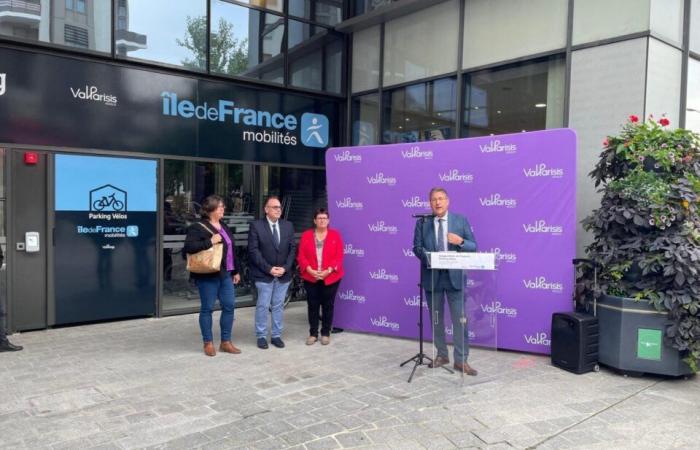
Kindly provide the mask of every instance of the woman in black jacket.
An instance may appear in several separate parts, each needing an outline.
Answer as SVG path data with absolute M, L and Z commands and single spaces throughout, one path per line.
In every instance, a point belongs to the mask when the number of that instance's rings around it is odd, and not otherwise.
M 193 254 L 209 248 L 218 243 L 223 243 L 223 254 L 220 271 L 208 274 L 191 273 L 191 277 L 195 282 L 199 290 L 201 303 L 199 322 L 204 344 L 204 353 L 208 356 L 215 356 L 216 352 L 213 342 L 212 325 L 212 312 L 218 297 L 221 307 L 221 316 L 220 320 L 221 334 L 221 342 L 219 350 L 223 352 L 237 354 L 242 352 L 231 341 L 234 316 L 235 298 L 234 284 L 239 284 L 240 278 L 235 253 L 235 246 L 233 233 L 221 220 L 224 214 L 224 203 L 222 197 L 215 195 L 211 195 L 205 199 L 201 207 L 202 215 L 202 220 L 191 225 L 188 230 L 183 250 L 188 254 Z

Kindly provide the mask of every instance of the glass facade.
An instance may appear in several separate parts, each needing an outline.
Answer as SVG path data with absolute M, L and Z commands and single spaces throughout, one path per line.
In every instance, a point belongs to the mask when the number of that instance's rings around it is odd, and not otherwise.
M 379 94 L 374 93 L 362 96 L 354 97 L 352 104 L 352 145 L 372 145 L 378 143 L 379 125 Z
M 550 59 L 518 64 L 502 68 L 479 71 L 465 76 L 465 93 L 463 137 L 470 137 L 538 130 L 563 126 L 564 88 L 564 57 L 554 57 Z
M 385 23 L 384 50 L 384 85 L 388 86 L 453 72 L 457 69 L 457 53 L 459 33 L 459 15 L 454 13 L 459 10 L 458 0 L 450 0 L 435 6 Z
M 342 84 L 343 40 L 325 28 L 289 19 L 288 52 L 290 63 L 290 85 L 302 88 L 326 91 L 341 94 Z
M 690 15 L 690 44 L 689 42 L 690 51 L 700 55 L 700 0 L 691 0 Z
M 154 0 L 150 1 L 130 0 L 117 0 L 115 44 L 118 57 L 134 58 L 183 67 L 197 71 L 206 71 L 206 63 L 207 0 Z
M 568 0 L 532 0 L 525 2 L 518 0 L 503 0 L 496 2 L 488 0 L 470 0 L 465 3 L 464 23 L 463 68 L 467 69 L 553 50 L 563 49 L 566 45 Z M 535 19 L 541 23 L 546 23 L 547 27 L 529 26 Z
M 575 45 L 593 42 L 600 40 L 644 31 L 649 29 L 650 15 L 650 0 L 574 0 L 574 14 L 572 44 Z
M 329 26 L 333 26 L 342 21 L 343 15 L 343 0 L 289 0 L 289 15 L 299 17 Z
M 270 194 L 281 197 L 284 218 L 292 222 L 296 232 L 300 233 L 311 226 L 313 213 L 317 207 L 326 206 L 325 174 L 324 170 L 272 166 L 243 163 L 222 163 L 165 159 L 164 164 L 163 215 L 164 219 L 162 246 L 163 288 L 163 309 L 164 313 L 190 310 L 199 308 L 199 296 L 196 286 L 189 282 L 189 274 L 186 270 L 186 259 L 183 249 L 187 227 L 199 219 L 202 201 L 209 195 L 216 194 L 223 197 L 226 209 L 223 219 L 233 232 L 242 275 L 242 283 L 235 288 L 238 306 L 252 304 L 254 287 L 247 273 L 248 262 L 247 245 L 249 223 L 262 215 L 262 203 Z
M 690 58 L 688 66 L 687 89 L 686 120 L 686 128 L 690 129 L 700 134 L 700 60 Z
M 379 84 L 380 50 L 380 26 L 375 26 L 360 31 L 353 34 L 352 63 L 352 92 L 358 92 L 377 88 Z
M 382 134 L 382 144 L 451 139 L 456 137 L 456 91 L 457 87 L 455 78 L 448 78 L 407 86 L 384 93 L 382 117 L 384 126 Z
M 211 6 L 210 64 L 211 72 L 260 79 L 280 83 L 284 82 L 283 69 L 284 65 L 283 50 L 284 28 L 284 17 L 273 14 L 233 4 L 220 0 L 213 0 Z
M 30 0 L 2 0 L 0 4 L 0 35 L 21 40 L 47 43 L 79 49 L 111 53 L 111 0 L 56 0 L 52 1 Z

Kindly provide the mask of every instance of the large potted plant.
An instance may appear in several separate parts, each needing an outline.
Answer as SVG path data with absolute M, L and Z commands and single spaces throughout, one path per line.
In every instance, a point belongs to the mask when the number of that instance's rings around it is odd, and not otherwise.
M 697 372 L 700 355 L 700 141 L 698 135 L 688 130 L 669 128 L 669 120 L 663 117 L 657 121 L 651 116 L 643 123 L 635 116 L 630 116 L 619 135 L 606 137 L 600 159 L 590 175 L 602 194 L 601 206 L 583 221 L 584 228 L 593 233 L 593 242 L 586 249 L 589 257 L 597 263 L 597 285 L 594 284 L 593 267 L 585 267 L 578 281 L 579 297 L 588 304 L 596 297 L 600 331 L 599 350 L 601 363 L 624 371 L 676 375 Z

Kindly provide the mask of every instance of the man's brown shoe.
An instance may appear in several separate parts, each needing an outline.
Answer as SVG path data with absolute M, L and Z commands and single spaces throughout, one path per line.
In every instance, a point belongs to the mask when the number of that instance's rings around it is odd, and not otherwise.
M 441 356 L 437 356 L 429 365 L 429 368 L 438 368 L 447 364 L 449 364 L 449 358 Z
M 472 376 L 476 376 L 478 374 L 477 370 L 473 369 L 468 363 L 464 362 L 463 364 L 457 363 L 455 363 L 453 367 L 457 370 L 464 373 L 464 374 Z
M 220 351 L 233 354 L 240 354 L 241 350 L 233 345 L 231 341 L 222 341 L 219 348 Z
M 208 356 L 212 357 L 216 355 L 215 347 L 214 346 L 212 342 L 207 342 L 205 343 L 204 344 L 204 353 Z

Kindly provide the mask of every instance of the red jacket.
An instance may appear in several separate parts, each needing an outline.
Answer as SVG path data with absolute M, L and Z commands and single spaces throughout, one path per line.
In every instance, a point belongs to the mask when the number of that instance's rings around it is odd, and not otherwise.
M 325 238 L 322 254 L 322 270 L 332 267 L 333 271 L 323 280 L 327 286 L 340 280 L 344 274 L 343 263 L 344 246 L 339 232 L 333 229 L 328 228 L 326 239 Z M 316 252 L 314 229 L 309 229 L 302 234 L 299 244 L 298 251 L 297 260 L 301 277 L 305 280 L 313 283 L 318 280 L 308 273 L 306 269 L 310 266 L 315 270 L 319 267 Z

